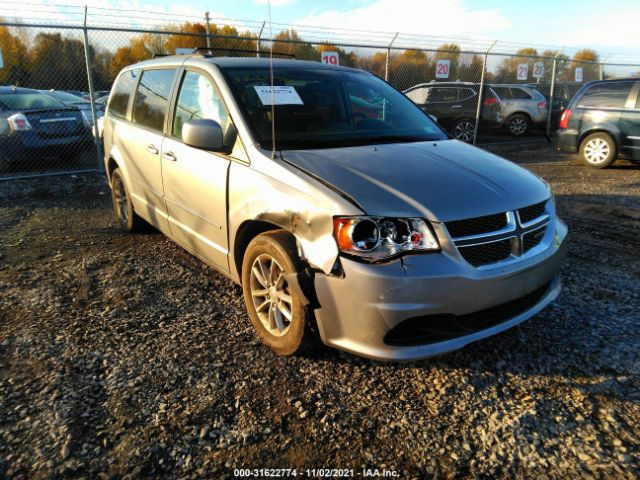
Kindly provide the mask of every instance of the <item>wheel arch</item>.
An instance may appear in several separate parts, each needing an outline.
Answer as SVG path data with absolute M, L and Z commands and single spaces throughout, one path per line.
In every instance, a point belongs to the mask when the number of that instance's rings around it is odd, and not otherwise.
M 271 231 L 284 230 L 295 238 L 291 232 L 274 223 L 267 221 L 253 219 L 244 221 L 238 228 L 234 239 L 232 256 L 234 265 L 240 284 L 242 283 L 242 264 L 246 250 L 250 242 L 259 235 Z
M 581 133 L 578 139 L 578 151 L 582 150 L 582 145 L 585 139 L 589 136 L 596 133 L 602 133 L 608 135 L 613 140 L 617 153 L 619 153 L 620 139 L 620 133 L 616 128 L 613 132 L 611 128 L 603 126 L 590 128 Z
M 529 112 L 521 110 L 519 110 L 509 114 L 504 123 L 508 123 L 514 116 L 519 115 L 526 117 L 526 118 L 530 124 L 533 123 L 532 117 L 531 116 Z

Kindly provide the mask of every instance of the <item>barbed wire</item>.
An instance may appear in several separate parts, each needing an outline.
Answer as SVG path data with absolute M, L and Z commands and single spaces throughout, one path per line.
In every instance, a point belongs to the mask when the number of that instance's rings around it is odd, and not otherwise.
M 395 36 L 394 47 L 399 48 L 421 50 L 433 50 L 445 44 L 458 44 L 463 53 L 483 53 L 494 41 L 485 38 L 457 35 L 427 35 L 388 31 L 377 31 L 365 29 L 353 29 L 306 24 L 272 22 L 282 30 L 295 30 L 304 41 L 311 43 L 343 43 L 355 45 L 355 48 L 369 46 L 379 48 L 385 48 Z M 204 24 L 204 16 L 188 15 L 140 9 L 119 9 L 107 7 L 89 7 L 87 11 L 87 25 L 105 28 L 139 28 L 143 30 L 155 30 L 162 29 L 168 32 L 168 27 L 187 21 Z M 48 4 L 10 0 L 3 0 L 0 4 L 7 5 L 0 17 L 17 22 L 38 22 L 51 27 L 60 24 L 67 26 L 72 25 L 84 25 L 84 6 L 58 3 Z M 578 47 L 564 47 L 546 44 L 530 44 L 500 39 L 492 52 L 495 55 L 513 55 L 523 48 L 545 49 L 537 55 L 541 57 L 544 51 L 560 51 L 571 56 L 582 49 Z M 209 21 L 220 26 L 225 25 L 235 28 L 240 33 L 249 33 L 256 34 L 263 26 L 265 20 L 253 20 L 212 16 Z M 640 62 L 640 57 L 633 54 L 599 50 L 600 55 L 614 62 Z M 51 18 L 51 14 L 59 14 L 62 18 Z M 138 13 L 142 15 L 123 15 L 123 13 Z M 263 34 L 262 41 L 270 41 Z M 30 7 L 28 11 L 23 10 L 24 5 Z M 168 17 L 177 20 L 169 22 Z

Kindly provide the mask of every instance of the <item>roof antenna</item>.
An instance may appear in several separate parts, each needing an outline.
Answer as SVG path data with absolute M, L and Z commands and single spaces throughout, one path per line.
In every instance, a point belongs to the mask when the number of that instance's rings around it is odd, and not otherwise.
M 275 117 L 274 94 L 274 84 L 273 61 L 273 40 L 274 40 L 272 27 L 271 10 L 271 4 L 270 0 L 267 0 L 268 10 L 268 16 L 270 36 L 271 40 L 270 45 L 270 54 L 269 58 L 270 74 L 271 109 L 272 145 L 272 154 L 271 158 L 275 159 L 276 150 L 275 129 Z

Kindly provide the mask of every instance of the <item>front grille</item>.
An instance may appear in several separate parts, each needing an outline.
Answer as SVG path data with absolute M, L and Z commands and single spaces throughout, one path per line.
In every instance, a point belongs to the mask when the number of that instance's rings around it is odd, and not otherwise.
M 552 282 L 549 282 L 531 293 L 509 302 L 484 310 L 464 315 L 458 316 L 451 314 L 444 314 L 432 315 L 410 318 L 400 323 L 386 334 L 384 340 L 386 344 L 394 346 L 411 346 L 428 344 L 446 340 L 466 335 L 494 326 L 511 319 L 528 310 L 537 304 L 549 289 Z
M 498 262 L 506 259 L 512 254 L 511 239 L 506 239 L 504 240 L 465 247 L 458 247 L 460 253 L 467 262 L 476 267 Z
M 456 238 L 482 234 L 498 231 L 505 228 L 507 225 L 507 217 L 506 213 L 500 213 L 491 215 L 456 221 L 446 222 L 445 224 L 452 238 Z
M 519 217 L 522 224 L 528 223 L 540 217 L 545 214 L 545 209 L 546 201 L 544 201 L 518 210 Z
M 527 252 L 538 245 L 542 240 L 544 236 L 546 228 L 542 228 L 526 234 L 523 236 L 522 245 L 523 253 Z

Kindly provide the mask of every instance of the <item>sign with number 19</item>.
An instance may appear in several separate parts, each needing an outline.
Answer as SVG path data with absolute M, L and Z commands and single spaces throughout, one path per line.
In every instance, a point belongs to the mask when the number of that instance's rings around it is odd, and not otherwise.
M 332 65 L 339 65 L 339 59 L 338 52 L 334 51 L 323 51 L 321 54 L 321 62 L 324 63 Z

